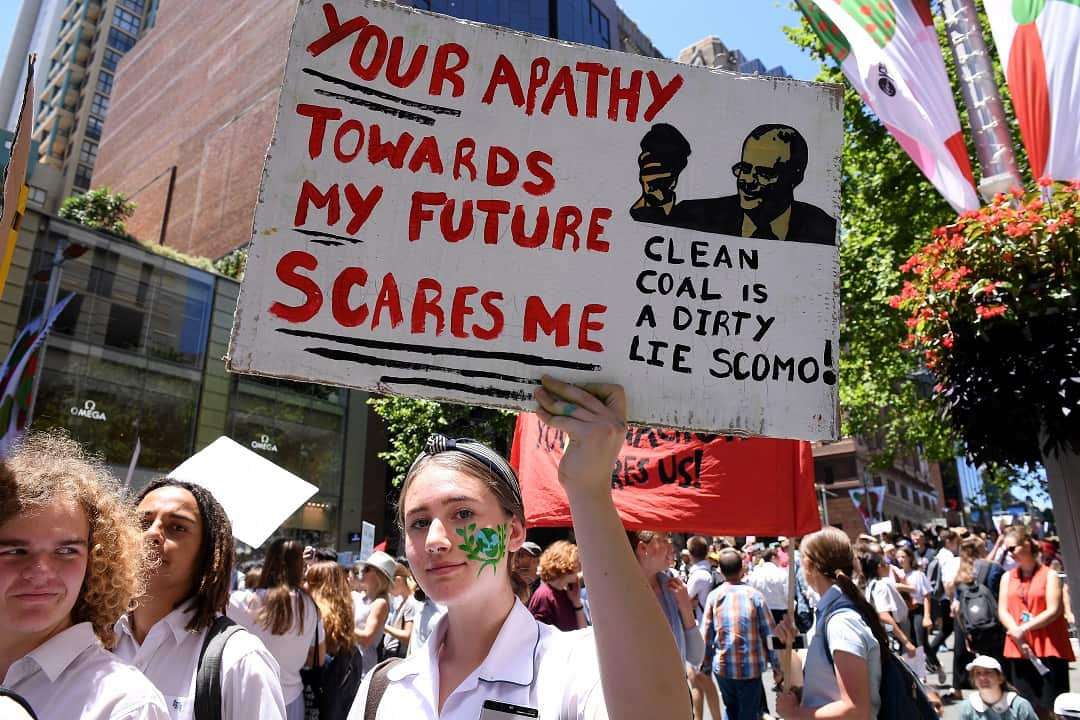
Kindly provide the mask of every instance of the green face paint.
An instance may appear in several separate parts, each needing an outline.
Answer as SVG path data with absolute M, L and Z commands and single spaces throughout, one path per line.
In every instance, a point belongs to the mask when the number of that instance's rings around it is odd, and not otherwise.
M 465 529 L 456 529 L 457 534 L 465 541 L 457 548 L 466 552 L 468 559 L 482 563 L 478 571 L 478 577 L 489 564 L 492 568 L 494 573 L 497 573 L 497 565 L 506 555 L 506 544 L 508 533 L 508 525 L 501 525 L 494 528 L 487 527 L 478 530 L 474 522 Z

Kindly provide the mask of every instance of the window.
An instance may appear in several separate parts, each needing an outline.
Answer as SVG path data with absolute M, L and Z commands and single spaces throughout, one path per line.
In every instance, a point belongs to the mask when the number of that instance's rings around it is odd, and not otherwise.
M 135 39 L 114 27 L 109 29 L 108 40 L 108 46 L 117 50 L 122 54 L 125 53 L 133 47 L 135 43 Z
M 38 187 L 30 185 L 28 193 L 28 202 L 43 206 L 46 201 L 47 195 L 46 191 Z
M 100 72 L 97 80 L 96 89 L 102 93 L 110 95 L 112 90 L 114 77 L 111 73 L 105 72 Z
M 81 190 L 89 190 L 92 173 L 92 167 L 80 164 L 77 167 L 75 176 L 73 182 L 76 187 Z
M 901 498 L 906 501 L 910 499 L 910 495 L 909 488 L 905 485 L 901 485 L 900 490 Z
M 91 112 L 101 117 L 106 115 L 108 108 L 108 98 L 99 93 L 95 93 L 91 105 Z
M 141 24 L 140 18 L 117 6 L 114 11 L 113 18 L 113 24 L 120 29 L 131 35 L 137 35 Z
M 602 41 L 604 47 L 611 47 L 610 38 L 610 25 L 607 17 L 594 3 L 590 3 L 590 22 L 595 32 Z
M 103 121 L 97 117 L 91 116 L 87 116 L 87 120 L 85 134 L 86 137 L 94 140 L 100 140 L 103 126 Z
M 85 140 L 82 144 L 79 155 L 79 162 L 92 166 L 96 161 L 96 157 L 98 146 L 94 143 Z
M 114 71 L 116 70 L 117 64 L 123 55 L 110 48 L 106 48 L 103 56 L 102 67 L 107 70 Z
M 888 494 L 895 496 L 897 493 L 896 482 L 890 479 L 887 482 L 888 490 Z
M 118 5 L 125 7 L 137 14 L 141 15 L 144 11 L 144 0 L 118 0 Z

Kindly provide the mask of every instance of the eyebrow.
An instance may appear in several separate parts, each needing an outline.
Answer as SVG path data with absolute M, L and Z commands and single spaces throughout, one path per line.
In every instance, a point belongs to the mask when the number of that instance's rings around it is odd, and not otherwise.
M 0 538 L 0 546 L 15 547 L 29 547 L 33 544 L 31 541 L 19 538 Z M 57 546 L 69 546 L 73 545 L 80 546 L 87 546 L 89 542 L 85 539 L 77 538 L 73 538 L 56 543 Z
M 163 511 L 161 514 L 172 518 L 182 520 L 189 523 L 194 524 L 197 522 L 195 518 L 184 511 Z M 141 513 L 142 517 L 146 517 L 155 514 L 151 511 L 148 510 Z
M 459 495 L 444 499 L 438 504 L 445 507 L 446 506 L 463 502 L 479 502 L 478 498 L 465 495 Z M 430 508 L 426 505 L 422 505 L 417 507 L 412 508 L 405 513 L 406 517 L 417 513 L 428 512 Z

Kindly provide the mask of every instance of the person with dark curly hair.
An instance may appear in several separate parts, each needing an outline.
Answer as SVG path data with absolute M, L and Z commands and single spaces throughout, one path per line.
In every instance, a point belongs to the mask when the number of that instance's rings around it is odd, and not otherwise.
M 113 619 L 131 608 L 142 587 L 142 570 L 146 559 L 135 519 L 120 497 L 117 485 L 98 459 L 88 457 L 80 445 L 63 434 L 34 434 L 24 437 L 0 464 L 0 678 L 3 686 L 21 695 L 41 718 L 164 720 L 170 716 L 161 694 L 139 671 L 118 660 L 104 648 L 114 645 Z
M 136 514 L 141 520 L 144 540 L 155 563 L 148 575 L 147 588 L 137 607 L 120 619 L 115 626 L 119 639 L 115 653 L 142 671 L 165 694 L 172 720 L 191 720 L 194 716 L 195 682 L 203 643 L 213 622 L 227 610 L 235 551 L 231 524 L 223 508 L 208 490 L 198 485 L 163 477 L 150 483 L 136 498 Z M 241 631 L 230 637 L 223 651 L 221 673 L 221 717 L 225 720 L 256 718 L 282 719 L 286 716 L 277 662 L 255 635 Z

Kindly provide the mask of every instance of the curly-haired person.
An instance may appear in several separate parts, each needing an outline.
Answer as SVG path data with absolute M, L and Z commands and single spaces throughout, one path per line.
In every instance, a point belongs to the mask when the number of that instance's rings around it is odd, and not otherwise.
M 587 627 L 587 623 L 581 593 L 581 566 L 577 544 L 566 541 L 556 541 L 543 551 L 539 560 L 539 576 L 542 581 L 530 599 L 528 607 L 538 621 L 552 625 L 566 631 Z
M 39 717 L 90 720 L 165 720 L 170 717 L 162 695 L 138 670 L 120 661 L 105 649 L 116 643 L 112 625 L 116 617 L 130 609 L 140 592 L 145 555 L 135 519 L 119 495 L 117 485 L 99 460 L 88 457 L 79 444 L 63 434 L 34 434 L 23 437 L 0 464 L 0 676 L 3 685 L 25 698 Z
M 151 482 L 136 499 L 136 516 L 141 520 L 143 540 L 155 562 L 149 571 L 146 590 L 135 609 L 116 622 L 118 641 L 114 653 L 143 672 L 165 696 L 172 720 L 191 720 L 194 716 L 195 686 L 201 651 L 208 632 L 227 607 L 235 553 L 231 523 L 221 505 L 205 487 L 164 477 Z M 226 720 L 282 720 L 286 715 L 277 662 L 258 638 L 243 630 L 229 637 L 221 656 L 221 719 Z

